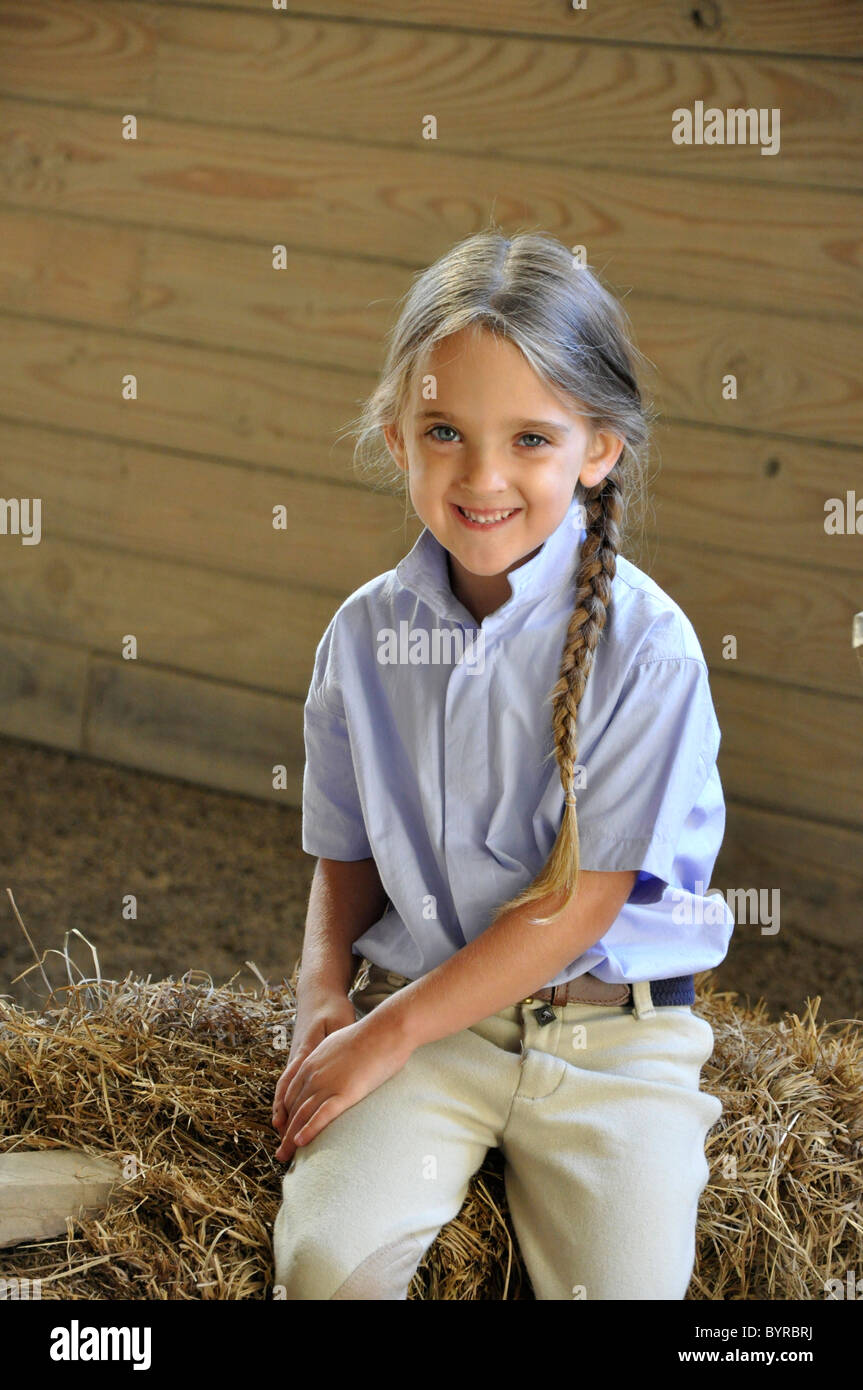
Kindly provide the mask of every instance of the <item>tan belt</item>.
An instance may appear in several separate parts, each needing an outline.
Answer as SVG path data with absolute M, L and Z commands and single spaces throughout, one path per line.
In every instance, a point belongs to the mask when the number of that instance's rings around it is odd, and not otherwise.
M 632 994 L 630 985 L 625 983 L 606 983 L 588 972 L 562 985 L 546 987 L 517 1002 L 522 1005 L 530 1005 L 536 1000 L 559 1006 L 573 1002 L 593 1004 L 626 1005 L 631 1003 Z M 412 982 L 408 978 L 394 972 L 387 972 L 381 967 L 370 965 L 370 977 L 387 979 L 389 983 L 401 986 Z
M 527 1006 L 536 1000 L 549 1002 L 554 1006 L 573 1002 L 593 1004 L 626 1005 L 631 1003 L 631 986 L 626 983 L 606 983 L 588 972 L 566 983 L 537 990 L 533 996 L 529 996 L 519 1002 Z

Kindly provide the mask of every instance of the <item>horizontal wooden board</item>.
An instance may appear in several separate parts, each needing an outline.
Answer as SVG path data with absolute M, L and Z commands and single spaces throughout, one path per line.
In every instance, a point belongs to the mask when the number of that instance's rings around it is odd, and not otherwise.
M 162 11 L 151 100 L 159 114 L 281 129 L 288 133 L 423 149 L 422 122 L 429 113 L 436 117 L 438 146 L 465 154 L 692 177 L 744 179 L 770 185 L 798 183 L 843 188 L 863 186 L 863 97 L 858 68 L 852 62 L 814 62 L 809 58 L 694 52 L 688 49 L 642 48 L 623 41 L 612 45 L 576 43 L 446 29 L 339 24 L 294 18 L 280 29 L 265 14 L 252 24 L 249 16 L 175 7 Z M 693 113 L 699 100 L 707 107 L 764 110 L 758 144 L 674 144 L 673 113 L 681 107 Z M 285 67 L 290 67 L 290 100 L 285 102 Z M 762 155 L 760 144 L 776 152 Z
M 134 308 L 139 304 L 139 287 L 145 272 L 141 264 L 148 247 L 148 232 L 131 227 L 119 227 L 71 216 L 56 216 L 48 212 L 32 212 L 0 205 L 0 308 L 16 313 L 33 314 L 120 329 L 129 326 Z
M 685 304 L 652 302 L 639 307 L 638 336 L 641 348 L 656 366 L 656 374 L 647 380 L 665 416 L 758 432 L 848 444 L 863 443 L 863 389 L 856 366 L 863 344 L 860 326 L 784 317 Z M 734 378 L 735 399 L 725 399 L 727 379 Z
M 158 452 L 68 433 L 26 429 L 0 421 L 0 456 L 4 457 L 4 488 L 7 496 L 39 496 L 42 500 L 42 546 L 55 536 L 110 546 L 226 572 L 320 590 L 341 597 L 395 565 L 412 543 L 404 522 L 404 502 L 366 489 L 340 486 L 309 476 L 293 476 L 272 471 L 232 466 L 213 459 Z M 274 506 L 286 507 L 286 530 L 276 530 L 271 524 Z M 23 545 L 18 537 L 3 537 L 4 543 Z
M 103 333 L 77 327 L 0 317 L 0 415 L 167 449 L 186 451 L 206 460 L 214 478 L 201 485 L 219 490 L 217 462 L 263 466 L 270 474 L 270 504 L 285 499 L 285 479 L 295 474 L 359 483 L 352 467 L 352 441 L 341 436 L 373 385 L 372 379 L 325 368 L 206 350 L 158 340 Z M 108 508 L 117 508 L 117 488 L 135 486 L 120 464 L 111 471 L 114 500 L 104 498 Z M 123 378 L 136 377 L 138 397 L 133 401 L 122 399 Z M 86 467 L 86 447 L 78 445 L 78 465 Z M 170 526 L 187 524 L 187 517 L 165 522 Z M 242 493 L 235 491 L 234 502 L 242 507 Z
M 203 785 L 293 805 L 300 805 L 304 756 L 301 702 L 148 666 L 142 662 L 97 658 L 93 660 L 82 751 L 97 757 Z M 288 781 L 284 791 L 273 787 L 273 767 L 285 766 Z
M 851 643 L 853 616 L 863 608 L 863 564 L 858 560 L 857 571 L 814 570 L 809 583 L 790 555 L 784 564 L 751 554 L 740 560 L 723 549 L 677 543 L 672 535 L 653 539 L 650 575 L 667 593 L 676 596 L 696 629 L 708 664 L 714 669 L 764 677 L 774 681 L 852 697 L 863 697 L 863 670 Z M 736 657 L 725 657 L 729 636 L 736 640 Z M 775 689 L 770 699 L 783 698 Z
M 317 17 L 451 29 L 552 36 L 559 39 L 691 46 L 700 50 L 716 48 L 847 56 L 863 52 L 860 12 L 858 0 L 824 0 L 815 5 L 806 0 L 711 0 L 696 5 L 680 4 L 675 0 L 618 0 L 612 5 L 590 4 L 576 10 L 566 3 L 552 4 L 545 0 L 473 0 L 468 8 L 459 0 L 423 0 L 421 8 L 407 9 L 400 0 L 364 0 L 360 17 L 350 0 L 316 0 L 314 12 Z M 308 12 L 307 0 L 279 0 L 284 12 L 278 16 L 282 21 Z M 259 0 L 230 0 L 232 10 L 259 10 Z M 187 0 L 201 8 L 210 9 L 214 0 Z
M 844 503 L 847 522 L 848 503 L 863 499 L 860 458 L 856 451 L 796 443 L 789 439 L 696 428 L 667 418 L 657 425 L 649 470 L 650 514 L 656 531 L 671 543 L 678 540 L 735 555 L 790 562 L 797 570 L 791 588 L 817 582 L 820 572 L 839 568 L 860 577 L 863 564 L 861 537 L 848 529 L 836 535 L 826 533 L 825 520 L 837 503 Z M 739 561 L 733 567 L 739 576 Z
M 319 379 L 296 366 L 326 364 L 358 372 L 340 425 L 345 426 L 382 363 L 385 337 L 410 277 L 404 269 L 308 253 L 295 255 L 284 274 L 264 265 L 258 252 L 240 242 L 206 242 L 198 238 L 119 227 L 104 258 L 90 223 L 6 210 L 0 215 L 0 308 L 50 319 L 83 319 L 95 328 L 125 326 L 162 339 L 180 340 L 179 354 L 198 344 L 220 349 L 211 361 L 220 396 L 224 396 L 225 345 L 263 358 L 260 381 L 267 388 L 298 370 L 303 388 L 324 412 Z M 744 308 L 693 305 L 634 291 L 625 299 L 639 345 L 652 365 L 643 383 L 667 415 L 719 425 L 853 443 L 863 440 L 863 393 L 853 366 L 861 352 L 859 324 L 812 321 L 802 303 L 797 314 L 753 314 Z M 51 335 L 49 324 L 32 331 L 16 320 L 0 326 L 5 353 L 26 345 L 30 333 Z M 185 396 L 190 380 L 207 367 L 195 357 L 176 387 Z M 249 422 L 241 413 L 228 417 L 232 440 Z M 722 399 L 726 374 L 736 377 L 737 400 Z M 279 415 L 269 425 L 273 445 L 279 444 L 285 428 Z M 238 388 L 250 378 L 250 368 L 237 365 Z M 63 237 L 62 270 L 53 249 L 57 237 Z M 134 267 L 143 263 L 141 286 L 133 285 Z M 63 338 L 76 329 L 63 325 Z M 15 397 L 27 399 L 21 386 Z
M 50 640 L 55 638 L 103 655 L 119 656 L 127 633 L 136 637 L 139 658 L 148 663 L 271 692 L 305 698 L 318 644 L 339 602 L 338 598 L 285 583 L 248 578 L 223 571 L 196 567 L 104 546 L 95 541 L 75 542 L 53 534 L 36 548 L 3 544 L 0 572 L 0 609 L 4 628 Z
M 120 139 L 118 118 L 107 121 L 103 112 L 6 97 L 0 100 L 0 187 L 9 206 L 116 222 L 253 242 L 266 266 L 273 246 L 404 262 L 409 247 L 411 266 L 429 264 L 460 238 L 483 228 L 492 213 L 507 232 L 543 228 L 568 245 L 585 245 L 589 260 L 621 291 L 635 285 L 644 293 L 677 293 L 679 297 L 783 311 L 799 303 L 811 316 L 859 317 L 861 226 L 855 193 L 773 185 L 768 193 L 757 183 L 563 167 L 540 162 L 464 155 L 445 148 L 383 149 L 370 143 L 337 141 L 143 116 L 137 142 Z
M 726 895 L 731 888 L 779 889 L 782 920 L 793 921 L 795 930 L 839 946 L 856 945 L 863 939 L 863 917 L 859 908 L 863 894 L 863 827 L 857 830 L 843 829 L 811 819 L 763 809 L 728 796 L 725 836 L 710 885 Z
M 69 750 L 80 750 L 81 733 L 88 663 L 88 652 L 56 640 L 43 640 L 0 628 L 0 732 L 8 736 L 34 741 Z
M 713 669 L 710 681 L 722 737 L 719 756 L 719 770 L 727 794 L 773 811 L 821 819 L 824 824 L 852 830 L 863 826 L 863 691 L 856 697 L 832 695 L 774 683 L 769 680 Z
M 412 13 L 419 24 L 396 25 L 318 20 L 296 15 L 276 24 L 271 14 L 183 6 L 108 4 L 103 0 L 78 0 L 71 24 L 57 2 L 42 5 L 40 27 L 8 31 L 3 86 L 6 94 L 148 114 L 347 141 L 415 148 L 426 115 L 435 115 L 438 142 L 450 152 L 701 177 L 858 188 L 863 184 L 863 91 L 854 62 L 634 44 L 581 42 L 561 43 L 558 38 L 466 31 L 425 23 L 421 7 Z M 673 113 L 681 108 L 694 113 L 698 100 L 705 108 L 763 111 L 754 143 L 674 144 Z M 290 99 L 285 100 L 286 72 L 290 72 Z

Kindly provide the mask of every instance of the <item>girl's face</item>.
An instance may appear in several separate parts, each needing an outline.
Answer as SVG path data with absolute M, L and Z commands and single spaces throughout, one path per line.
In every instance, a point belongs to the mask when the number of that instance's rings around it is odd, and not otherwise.
M 413 384 L 402 422 L 383 431 L 390 451 L 399 466 L 407 472 L 410 497 L 416 514 L 449 553 L 452 590 L 479 621 L 511 596 L 506 574 L 531 558 L 565 517 L 579 479 L 587 488 L 601 481 L 615 464 L 625 441 L 607 431 L 593 432 L 587 419 L 549 390 L 515 345 L 474 324 L 436 345 Z M 471 521 L 465 510 L 476 516 L 504 514 L 500 521 Z

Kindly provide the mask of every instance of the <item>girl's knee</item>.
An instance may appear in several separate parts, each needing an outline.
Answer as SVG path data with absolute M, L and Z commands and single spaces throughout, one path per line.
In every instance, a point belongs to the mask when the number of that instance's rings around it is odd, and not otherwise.
M 377 1249 L 359 1263 L 332 1295 L 333 1300 L 406 1300 L 409 1286 L 418 1265 L 425 1251 L 425 1242 L 417 1236 L 410 1235 L 400 1237 Z
M 327 1300 L 352 1271 L 340 1257 L 339 1243 L 334 1232 L 328 1232 L 327 1223 L 321 1222 L 316 1232 L 294 1218 L 294 1213 L 283 1203 L 278 1212 L 273 1230 L 274 1276 L 273 1298 L 289 1301 L 310 1300 Z
M 406 1300 L 410 1282 L 425 1251 L 425 1241 L 414 1235 L 400 1236 L 374 1249 L 359 1261 L 347 1259 L 335 1240 L 328 1240 L 320 1231 L 313 1237 L 304 1236 L 292 1242 L 285 1240 L 283 1231 L 276 1229 L 274 1233 L 275 1262 L 274 1297 L 288 1301 L 371 1300 L 385 1301 Z

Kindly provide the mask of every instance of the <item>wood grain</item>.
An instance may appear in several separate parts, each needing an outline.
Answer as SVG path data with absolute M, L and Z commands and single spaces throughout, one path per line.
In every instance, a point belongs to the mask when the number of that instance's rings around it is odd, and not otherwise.
M 544 229 L 568 245 L 586 245 L 589 258 L 621 294 L 637 284 L 642 292 L 669 293 L 720 304 L 728 294 L 734 303 L 783 310 L 796 302 L 816 316 L 859 314 L 860 200 L 854 193 L 798 186 L 646 174 L 461 154 L 416 138 L 415 147 L 392 148 L 145 116 L 136 142 L 120 139 L 120 114 L 7 97 L 0 99 L 0 191 L 10 206 L 109 221 L 251 241 L 266 265 L 272 245 L 426 265 L 458 239 L 484 226 L 491 212 L 510 230 Z
M 423 0 L 421 15 L 407 11 L 400 0 L 363 0 L 361 19 L 366 24 L 406 24 L 505 34 L 517 33 L 571 40 L 630 44 L 685 45 L 701 50 L 711 49 L 780 52 L 848 57 L 863 52 L 859 4 L 854 0 L 819 0 L 817 6 L 801 0 L 706 0 L 701 3 L 681 5 L 675 0 L 617 0 L 613 6 L 590 4 L 579 10 L 547 0 L 474 0 L 467 10 L 461 0 Z M 314 11 L 316 17 L 357 21 L 357 10 L 350 0 L 316 0 Z M 307 12 L 307 0 L 283 0 L 284 10 L 276 16 L 283 24 Z M 237 11 L 259 10 L 258 0 L 232 0 L 231 8 Z M 189 0 L 196 6 L 209 9 L 213 0 Z
M 94 540 L 78 542 L 54 535 L 46 546 L 6 548 L 0 578 L 0 609 L 6 629 L 80 647 L 96 654 L 118 657 L 127 633 L 137 639 L 139 656 L 150 664 L 214 678 L 237 685 L 305 699 L 317 646 L 339 600 L 294 584 L 248 578 L 218 569 L 206 569 L 107 547 Z
M 815 819 L 762 808 L 730 795 L 727 799 L 726 833 L 710 884 L 725 893 L 729 887 L 754 887 L 780 890 L 782 918 L 797 932 L 841 946 L 860 941 L 860 896 L 863 889 L 863 833 L 858 829 L 846 829 Z
M 87 652 L 61 641 L 40 639 L 33 636 L 10 632 L 0 627 L 0 727 L 4 735 L 34 741 L 69 750 L 80 750 L 83 712 L 85 707 L 88 660 Z
M 292 805 L 300 804 L 304 762 L 301 702 L 185 674 L 153 668 L 139 662 L 94 658 L 82 751 L 95 756 L 186 781 Z M 288 781 L 284 790 L 273 788 L 274 767 L 285 766 Z
M 300 14 L 278 17 L 259 5 L 256 10 L 78 0 L 71 15 L 67 4 L 42 2 L 39 25 L 14 26 L 7 12 L 4 91 L 11 95 L 303 136 L 415 149 L 423 116 L 436 116 L 439 148 L 471 155 L 711 178 L 858 188 L 863 184 L 863 94 L 856 65 L 844 54 L 827 63 L 784 52 L 776 41 L 768 54 L 690 46 L 700 27 L 690 20 L 683 30 L 690 43 L 644 43 L 615 5 L 616 43 L 590 41 L 593 13 L 565 15 L 564 6 L 535 7 L 536 23 L 528 36 L 503 27 L 498 9 L 460 10 L 455 23 L 441 24 L 426 5 L 396 12 L 397 24 L 371 23 L 368 9 L 323 21 Z M 779 153 L 764 155 L 750 144 L 675 145 L 671 137 L 673 112 L 701 100 L 706 108 L 780 111 Z M 557 9 L 567 22 L 558 33 L 550 22 Z M 813 8 L 800 6 L 800 18 L 810 29 Z

